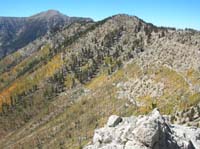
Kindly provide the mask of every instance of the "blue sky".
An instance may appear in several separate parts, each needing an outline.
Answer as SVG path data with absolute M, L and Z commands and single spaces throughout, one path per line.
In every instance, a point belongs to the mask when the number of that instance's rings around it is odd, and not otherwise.
M 141 18 L 146 21 L 154 24 L 160 26 L 167 26 L 179 28 L 186 28 L 184 27 L 192 28 L 200 30 L 200 0 L 0 0 L 0 16 L 29 16 L 39 12 L 51 9 L 59 10 L 61 12 L 67 15 L 72 16 L 90 17 L 96 20 L 100 20 L 109 16 L 120 13 L 125 13 L 131 15 L 135 15 Z

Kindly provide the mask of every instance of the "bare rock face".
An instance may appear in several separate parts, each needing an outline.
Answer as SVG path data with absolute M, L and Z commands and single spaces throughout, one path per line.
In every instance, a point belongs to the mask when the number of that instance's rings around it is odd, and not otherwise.
M 85 149 L 125 149 L 178 149 L 200 149 L 200 128 L 192 128 L 179 125 L 175 125 L 171 124 L 161 115 L 157 109 L 154 109 L 149 115 L 136 117 L 121 118 L 121 122 L 116 120 L 120 119 L 120 117 L 115 116 L 111 116 L 107 124 L 109 124 L 111 120 L 115 120 L 111 123 L 118 122 L 111 126 L 107 125 L 104 127 L 96 130 L 94 135 L 92 144 L 85 147 Z
M 111 117 L 110 115 L 108 122 L 107 121 L 107 126 L 112 127 L 114 127 L 119 124 L 122 120 L 122 118 L 116 115 L 112 115 Z

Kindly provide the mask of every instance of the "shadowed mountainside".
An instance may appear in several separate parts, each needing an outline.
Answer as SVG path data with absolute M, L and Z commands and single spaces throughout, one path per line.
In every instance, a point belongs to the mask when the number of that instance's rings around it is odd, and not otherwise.
M 31 42 L 37 38 L 42 36 L 51 31 L 54 30 L 58 29 L 62 27 L 70 24 L 76 21 L 92 21 L 91 19 L 87 18 L 69 17 L 60 13 L 60 12 L 53 10 L 48 10 L 48 11 L 37 14 L 33 16 L 24 18 L 8 17 L 0 17 L 0 58 L 5 56 L 12 52 L 21 48 Z

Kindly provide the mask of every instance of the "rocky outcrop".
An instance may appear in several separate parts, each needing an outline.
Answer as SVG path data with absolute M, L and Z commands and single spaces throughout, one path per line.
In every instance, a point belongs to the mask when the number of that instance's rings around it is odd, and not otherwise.
M 112 127 L 116 127 L 114 126 L 118 125 L 118 122 L 119 124 L 122 120 L 122 118 L 116 115 L 111 115 L 113 116 L 110 116 L 109 120 L 108 118 L 107 126 Z
M 182 111 L 177 112 L 171 116 L 171 120 L 173 123 L 180 124 L 184 124 L 189 126 L 193 126 L 200 127 L 200 104 L 199 104 L 197 105 L 196 105 Z
M 120 118 L 116 116 L 112 116 L 108 119 L 114 119 L 114 123 L 113 127 L 108 126 L 109 122 L 105 127 L 95 130 L 92 144 L 85 147 L 85 149 L 125 149 L 178 149 L 196 149 L 200 148 L 200 128 L 194 128 L 171 124 L 166 117 L 162 116 L 157 109 L 154 109 L 149 115 L 145 116 L 133 117 L 135 116 L 122 118 L 121 117 L 122 121 L 116 121 Z

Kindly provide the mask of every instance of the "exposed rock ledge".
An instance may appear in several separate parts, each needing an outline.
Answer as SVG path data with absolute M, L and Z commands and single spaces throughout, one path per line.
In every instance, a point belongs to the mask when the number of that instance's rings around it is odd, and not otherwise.
M 167 119 L 167 117 L 162 116 L 156 108 L 150 114 L 146 116 L 133 117 L 126 117 L 122 118 L 115 115 L 110 117 L 106 125 L 102 128 L 96 130 L 94 135 L 92 144 L 85 147 L 85 149 L 200 149 L 200 128 L 189 127 L 178 125 L 171 124 Z

